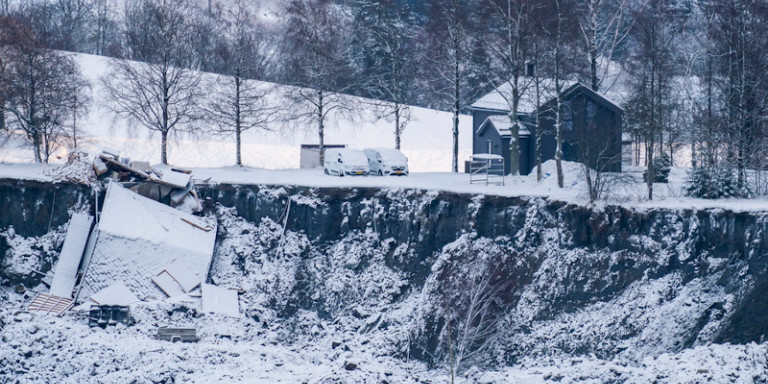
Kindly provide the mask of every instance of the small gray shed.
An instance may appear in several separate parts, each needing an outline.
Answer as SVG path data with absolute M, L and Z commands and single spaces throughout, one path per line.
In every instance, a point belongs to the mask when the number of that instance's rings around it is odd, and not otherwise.
M 300 161 L 300 169 L 310 169 L 324 166 L 320 161 L 320 146 L 316 144 L 301 144 Z M 324 149 L 333 148 L 346 148 L 346 145 L 339 145 L 328 144 L 324 145 Z

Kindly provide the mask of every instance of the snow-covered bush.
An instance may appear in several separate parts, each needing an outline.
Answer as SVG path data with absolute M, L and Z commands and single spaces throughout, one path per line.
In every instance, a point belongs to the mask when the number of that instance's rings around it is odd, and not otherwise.
M 686 182 L 686 195 L 693 197 L 712 199 L 735 197 L 747 197 L 751 195 L 748 187 L 740 189 L 731 169 L 725 168 L 695 167 L 691 171 Z
M 667 154 L 663 153 L 653 159 L 654 171 L 654 183 L 667 183 L 671 167 L 671 159 Z M 647 170 L 643 174 L 643 180 L 647 182 L 648 179 Z

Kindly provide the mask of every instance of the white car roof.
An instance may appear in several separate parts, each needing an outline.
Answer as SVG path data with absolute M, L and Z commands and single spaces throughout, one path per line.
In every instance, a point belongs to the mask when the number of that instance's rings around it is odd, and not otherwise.
M 365 150 L 367 151 L 369 150 L 378 152 L 383 158 L 397 160 L 406 160 L 407 158 L 402 152 L 396 149 L 390 148 L 371 148 Z

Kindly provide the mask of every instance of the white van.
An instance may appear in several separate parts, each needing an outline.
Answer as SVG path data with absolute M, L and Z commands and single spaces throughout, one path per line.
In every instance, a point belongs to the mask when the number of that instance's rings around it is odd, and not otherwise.
M 368 161 L 365 155 L 361 150 L 346 148 L 330 148 L 325 150 L 324 165 L 324 170 L 325 174 L 342 176 L 347 175 L 367 175 L 369 171 Z
M 371 175 L 372 174 L 381 176 L 388 175 L 403 175 L 407 176 L 409 173 L 407 157 L 403 153 L 398 150 L 389 148 L 370 148 L 363 151 L 367 157 Z

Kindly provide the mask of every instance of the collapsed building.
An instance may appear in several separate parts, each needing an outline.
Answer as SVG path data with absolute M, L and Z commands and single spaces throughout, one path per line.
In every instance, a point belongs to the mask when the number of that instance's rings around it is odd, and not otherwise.
M 141 301 L 161 300 L 172 297 L 188 296 L 200 302 L 203 312 L 213 312 L 235 317 L 239 315 L 237 291 L 206 284 L 215 246 L 217 227 L 215 220 L 191 214 L 200 207 L 190 172 L 170 169 L 154 170 L 146 164 L 121 161 L 117 155 L 102 153 L 93 163 L 94 174 L 106 185 L 106 192 L 101 210 L 96 212 L 96 218 L 84 213 L 76 213 L 72 215 L 60 256 L 55 268 L 48 293 L 38 293 L 28 306 L 29 310 L 61 315 L 73 308 L 79 311 L 90 311 L 92 307 L 127 307 Z M 96 313 L 117 313 L 113 309 Z

